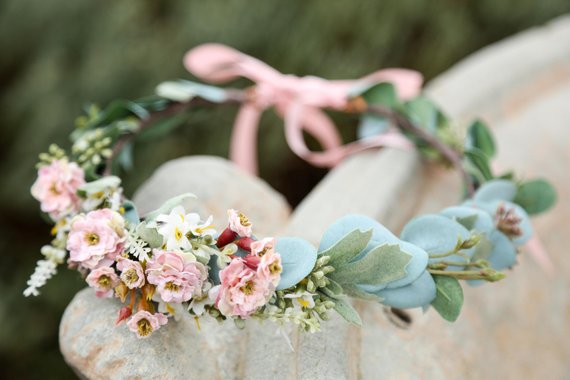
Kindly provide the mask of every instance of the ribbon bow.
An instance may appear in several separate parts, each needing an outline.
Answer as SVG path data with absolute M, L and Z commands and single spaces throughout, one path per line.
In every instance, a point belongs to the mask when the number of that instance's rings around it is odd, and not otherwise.
M 286 141 L 294 153 L 315 166 L 326 167 L 333 167 L 349 155 L 369 148 L 386 146 L 408 148 L 413 146 L 406 138 L 396 131 L 390 131 L 377 136 L 343 145 L 341 137 L 332 121 L 321 109 L 326 108 L 340 110 L 346 109 L 350 96 L 350 91 L 358 87 L 386 81 L 393 83 L 400 98 L 407 99 L 416 96 L 421 89 L 422 77 L 418 72 L 404 69 L 390 69 L 380 70 L 358 80 L 327 80 L 313 76 L 299 77 L 291 75 L 284 75 L 261 61 L 222 44 L 203 44 L 189 51 L 184 58 L 185 67 L 193 74 L 205 81 L 216 83 L 225 83 L 241 76 L 255 82 L 247 100 L 241 107 L 235 121 L 230 148 L 230 158 L 239 166 L 251 174 L 257 174 L 257 161 L 256 150 L 258 123 L 262 112 L 272 106 L 284 120 Z M 303 130 L 313 136 L 324 149 L 318 152 L 312 151 L 306 146 L 303 136 Z

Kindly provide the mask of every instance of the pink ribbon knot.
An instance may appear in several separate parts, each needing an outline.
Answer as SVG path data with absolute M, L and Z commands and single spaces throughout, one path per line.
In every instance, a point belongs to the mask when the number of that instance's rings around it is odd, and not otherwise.
M 235 121 L 230 148 L 230 157 L 239 167 L 256 176 L 258 168 L 256 152 L 258 125 L 262 112 L 268 108 L 274 107 L 278 115 L 284 119 L 286 140 L 294 153 L 313 165 L 323 167 L 333 167 L 346 157 L 357 152 L 375 147 L 389 147 L 410 148 L 414 145 L 398 132 L 392 130 L 377 136 L 343 145 L 340 135 L 333 122 L 322 109 L 344 110 L 348 105 L 351 91 L 360 86 L 367 86 L 381 82 L 390 82 L 394 84 L 398 97 L 406 99 L 416 96 L 421 89 L 422 77 L 418 72 L 404 69 L 392 69 L 380 70 L 358 80 L 327 80 L 313 76 L 299 77 L 292 75 L 284 75 L 261 61 L 222 44 L 203 44 L 189 51 L 184 58 L 185 67 L 194 75 L 205 81 L 215 83 L 225 83 L 240 77 L 246 78 L 256 83 L 250 90 L 248 100 L 241 106 Z M 316 152 L 308 148 L 303 137 L 303 131 L 313 136 L 324 150 Z

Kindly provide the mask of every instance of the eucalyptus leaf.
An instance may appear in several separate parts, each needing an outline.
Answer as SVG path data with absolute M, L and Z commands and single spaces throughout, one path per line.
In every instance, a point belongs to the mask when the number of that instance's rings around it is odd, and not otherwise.
M 342 299 L 335 299 L 334 301 L 335 303 L 334 310 L 348 322 L 360 327 L 362 325 L 362 321 L 358 313 L 352 306 L 349 301 L 341 298 Z
M 277 290 L 287 289 L 295 285 L 311 273 L 315 265 L 317 258 L 317 253 L 316 248 L 304 239 L 289 237 L 281 237 L 276 239 L 275 250 L 280 254 L 283 268 L 280 281 L 277 287 Z
M 453 251 L 462 242 L 466 240 L 470 237 L 470 232 L 460 224 L 444 216 L 433 214 L 431 215 L 424 215 L 416 218 L 409 222 L 404 228 L 401 234 L 401 239 L 416 245 L 426 251 L 429 255 L 438 254 L 442 254 Z
M 523 183 L 518 189 L 514 198 L 514 202 L 524 208 L 528 214 L 533 215 L 543 212 L 551 208 L 556 202 L 556 198 L 557 198 L 555 189 L 546 181 L 542 179 L 537 179 Z
M 323 235 L 319 247 L 319 252 L 323 253 L 323 251 L 327 250 L 348 234 L 357 229 L 363 232 L 365 231 L 372 230 L 372 239 L 374 242 L 370 241 L 362 254 L 364 254 L 368 251 L 373 248 L 381 242 L 392 243 L 398 243 L 399 239 L 386 228 L 370 217 L 362 215 L 347 215 L 337 220 L 330 226 L 327 229 Z
M 140 218 L 137 209 L 135 205 L 132 201 L 128 200 L 126 200 L 123 204 L 124 213 L 123 215 L 124 219 L 128 221 L 128 223 L 132 224 L 133 225 L 138 225 L 140 222 Z
M 484 183 L 477 191 L 474 196 L 474 201 L 492 201 L 497 200 L 512 201 L 515 197 L 517 193 L 517 187 L 515 183 L 509 180 L 503 179 L 497 179 Z
M 372 230 L 364 231 L 357 229 L 355 229 L 336 242 L 336 244 L 326 250 L 319 253 L 319 255 L 328 256 L 331 258 L 329 264 L 338 269 L 345 266 L 348 263 L 356 258 L 367 246 L 372 234 Z
M 136 233 L 145 241 L 146 241 L 151 248 L 160 248 L 164 245 L 164 240 L 163 236 L 159 234 L 156 228 L 151 228 L 146 225 L 146 223 L 140 223 L 136 228 Z
M 398 280 L 387 283 L 376 285 L 361 285 L 358 290 L 352 290 L 355 295 L 349 294 L 363 299 L 362 291 L 375 292 L 384 288 L 394 288 L 404 286 L 410 283 L 419 277 L 425 270 L 428 263 L 428 254 L 421 248 L 413 244 L 400 240 L 387 229 L 372 218 L 362 215 L 348 215 L 336 221 L 328 228 L 323 236 L 319 249 L 322 253 L 333 246 L 348 234 L 357 229 L 361 231 L 372 230 L 372 236 L 365 249 L 351 260 L 355 261 L 364 257 L 372 250 L 381 245 L 387 244 L 398 245 L 403 252 L 412 256 L 411 260 L 406 267 L 406 276 Z M 347 284 L 343 284 L 343 289 L 347 295 Z
M 191 193 L 185 193 L 169 199 L 162 206 L 155 210 L 149 213 L 145 217 L 145 221 L 150 221 L 156 219 L 159 215 L 166 214 L 170 213 L 170 211 L 188 199 L 194 199 L 197 197 Z
M 377 136 L 387 131 L 390 125 L 389 121 L 385 118 L 374 115 L 368 114 L 363 114 L 360 119 L 360 123 L 357 130 L 358 139 L 365 139 Z
M 395 245 L 384 244 L 373 249 L 366 255 L 359 260 L 335 265 L 335 271 L 328 275 L 329 277 L 341 284 L 375 285 L 386 284 L 400 279 L 406 276 L 406 267 L 411 260 L 412 256 L 402 251 L 399 245 Z
M 421 276 L 411 283 L 405 286 L 393 289 L 384 289 L 377 292 L 375 294 L 382 298 L 381 303 L 388 306 L 399 308 L 405 308 L 424 307 L 430 304 L 436 296 L 436 288 L 435 283 L 431 275 L 428 271 L 425 271 Z
M 436 296 L 431 304 L 442 317 L 448 321 L 453 322 L 459 317 L 463 302 L 463 291 L 461 286 L 457 279 L 449 276 L 433 276 L 436 287 Z
M 483 233 L 490 233 L 494 228 L 494 222 L 490 215 L 487 211 L 476 208 L 464 206 L 452 206 L 441 211 L 440 214 L 455 220 L 455 221 L 463 226 L 468 230 Z
M 478 149 L 489 158 L 491 158 L 495 155 L 496 151 L 495 143 L 492 134 L 486 125 L 480 120 L 477 120 L 472 123 L 468 129 L 466 143 L 468 149 L 474 148 Z

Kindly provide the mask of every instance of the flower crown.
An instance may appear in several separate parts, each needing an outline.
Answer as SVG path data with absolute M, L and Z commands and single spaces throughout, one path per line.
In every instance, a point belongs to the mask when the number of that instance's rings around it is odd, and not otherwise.
M 360 326 L 360 318 L 347 299 L 351 297 L 378 302 L 394 308 L 432 307 L 447 321 L 457 320 L 463 301 L 461 280 L 472 285 L 504 279 L 503 270 L 513 267 L 522 246 L 531 238 L 532 230 L 528 215 L 544 211 L 554 205 L 555 192 L 545 180 L 520 181 L 512 174 L 494 176 L 489 163 L 496 150 L 492 135 L 481 120 L 471 124 L 463 141 L 445 115 L 430 100 L 416 94 L 417 74 L 404 71 L 381 72 L 358 81 L 337 83 L 315 78 L 283 77 L 257 60 L 220 45 L 208 45 L 190 51 L 185 64 L 195 74 L 213 82 L 244 75 L 258 84 L 247 90 L 225 89 L 186 81 L 166 82 L 158 86 L 158 95 L 136 101 L 118 101 L 101 110 L 93 106 L 78 121 L 72 136 L 73 146 L 69 155 L 53 144 L 40 158 L 38 177 L 30 190 L 53 225 L 51 244 L 41 248 L 45 258 L 39 261 L 23 295 L 35 295 L 63 262 L 80 272 L 99 297 L 117 297 L 123 305 L 118 312 L 117 324 L 123 321 L 139 337 L 146 337 L 167 323 L 169 318 L 188 312 L 197 319 L 208 316 L 221 321 L 232 320 L 240 328 L 247 318 L 297 324 L 301 330 L 315 333 L 333 310 L 349 322 Z M 440 213 L 420 216 L 407 223 L 398 237 L 372 218 L 350 214 L 336 221 L 326 230 L 317 248 L 304 239 L 293 237 L 256 237 L 246 211 L 228 210 L 228 221 L 217 221 L 186 210 L 181 204 L 193 194 L 183 194 L 169 200 L 158 209 L 141 217 L 133 203 L 124 197 L 120 178 L 111 173 L 130 164 L 129 149 L 124 149 L 138 133 L 177 118 L 191 107 L 242 104 L 235 129 L 244 131 L 244 125 L 254 123 L 262 110 L 273 104 L 285 119 L 292 150 L 313 164 L 330 167 L 344 157 L 362 149 L 383 146 L 417 147 L 426 157 L 453 166 L 463 177 L 467 199 L 461 204 L 444 209 Z M 327 108 L 360 116 L 359 140 L 342 147 L 331 137 L 330 122 L 317 120 Z M 310 129 L 323 142 L 324 152 L 310 152 L 295 135 L 304 128 Z M 244 146 L 243 132 L 232 144 L 233 158 L 252 173 L 256 168 L 248 147 L 246 158 L 235 154 Z

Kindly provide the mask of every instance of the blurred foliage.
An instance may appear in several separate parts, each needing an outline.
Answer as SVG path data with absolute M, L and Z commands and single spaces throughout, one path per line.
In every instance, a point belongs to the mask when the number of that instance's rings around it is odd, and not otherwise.
M 285 73 L 310 74 L 331 78 L 357 78 L 381 67 L 400 66 L 419 70 L 430 79 L 473 51 L 516 32 L 547 21 L 570 10 L 569 0 L 434 0 L 430 1 L 410 0 L 365 1 L 345 0 L 288 1 L 266 0 L 193 1 L 183 0 L 125 1 L 3 0 L 0 4 L 0 108 L 0 169 L 2 173 L 0 192 L 0 249 L 4 256 L 0 271 L 0 364 L 5 378 L 55 379 L 74 378 L 58 352 L 57 331 L 61 314 L 75 292 L 83 286 L 77 275 L 62 269 L 62 274 L 48 284 L 39 299 L 23 299 L 21 293 L 39 255 L 39 248 L 49 240 L 49 229 L 38 216 L 38 206 L 28 193 L 35 176 L 34 165 L 38 154 L 53 141 L 65 146 L 75 118 L 88 100 L 103 105 L 116 98 L 136 98 L 152 92 L 157 83 L 164 80 L 189 77 L 180 61 L 186 50 L 200 43 L 214 41 L 228 44 L 263 60 Z M 196 110 L 187 123 L 170 136 L 139 144 L 135 149 L 137 172 L 125 176 L 128 195 L 162 162 L 185 154 L 208 154 L 226 156 L 235 109 Z M 269 111 L 262 119 L 259 149 L 262 176 L 274 187 L 285 194 L 294 206 L 324 174 L 325 170 L 312 168 L 295 157 L 284 144 L 281 122 Z M 338 119 L 346 129 L 345 136 L 353 136 L 356 120 Z

